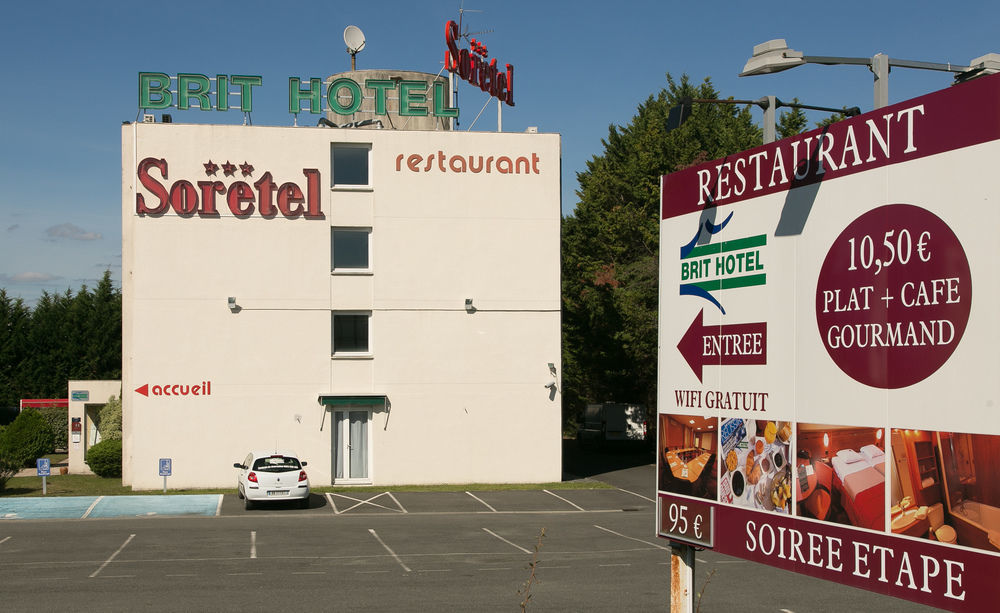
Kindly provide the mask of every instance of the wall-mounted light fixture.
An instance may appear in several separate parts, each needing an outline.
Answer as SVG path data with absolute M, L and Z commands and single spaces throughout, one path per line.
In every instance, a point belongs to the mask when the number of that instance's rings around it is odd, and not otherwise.
M 236 304 L 236 300 L 234 296 L 229 296 L 227 300 L 228 306 L 231 312 L 235 313 L 239 311 L 240 307 Z
M 465 311 L 470 314 L 475 312 L 476 308 L 474 307 L 472 298 L 466 298 L 464 305 Z
M 549 389 L 554 391 L 556 388 L 556 382 L 552 381 L 545 384 L 545 388 Z

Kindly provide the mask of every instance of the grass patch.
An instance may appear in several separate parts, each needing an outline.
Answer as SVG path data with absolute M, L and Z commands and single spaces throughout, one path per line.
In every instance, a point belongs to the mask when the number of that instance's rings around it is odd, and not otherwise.
M 133 494 L 131 487 L 122 486 L 120 477 L 104 478 L 93 475 L 55 475 L 47 477 L 46 483 L 48 496 L 91 496 Z M 14 477 L 8 481 L 4 490 L 0 493 L 1 497 L 26 497 L 42 495 L 42 478 L 34 475 L 29 477 Z
M 311 489 L 313 493 L 340 492 L 453 492 L 478 491 L 553 490 L 570 490 L 615 489 L 605 483 L 589 480 L 534 484 L 461 484 L 405 485 L 374 487 L 319 486 Z M 134 490 L 129 486 L 122 486 L 120 478 L 104 478 L 93 475 L 54 475 L 47 478 L 48 496 L 101 496 L 124 495 L 150 495 L 163 494 L 162 489 L 144 490 Z M 42 496 L 42 477 L 11 477 L 0 497 L 23 497 Z M 194 489 L 167 489 L 167 495 L 214 494 L 236 494 L 236 488 Z

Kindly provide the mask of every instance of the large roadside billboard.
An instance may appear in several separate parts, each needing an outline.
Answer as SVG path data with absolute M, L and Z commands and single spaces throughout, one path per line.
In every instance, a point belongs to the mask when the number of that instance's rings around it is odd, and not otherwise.
M 994 468 L 1000 460 L 1000 272 L 1000 171 L 1000 76 L 995 74 L 662 177 L 658 407 L 658 535 L 797 572 L 948 609 L 978 611 L 994 608 L 1000 589 L 1000 483 Z

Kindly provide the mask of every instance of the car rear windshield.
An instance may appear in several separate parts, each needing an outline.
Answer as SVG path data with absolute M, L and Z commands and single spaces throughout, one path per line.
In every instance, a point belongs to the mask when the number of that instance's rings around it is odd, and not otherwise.
M 274 456 L 258 458 L 254 463 L 252 469 L 257 471 L 266 472 L 287 472 L 301 469 L 300 461 L 294 457 L 278 456 Z

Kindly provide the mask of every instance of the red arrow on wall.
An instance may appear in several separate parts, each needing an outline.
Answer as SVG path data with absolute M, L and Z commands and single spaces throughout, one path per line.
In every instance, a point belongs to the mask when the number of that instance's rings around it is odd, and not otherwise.
M 139 393 L 145 396 L 148 396 L 148 390 L 149 386 L 148 383 L 147 383 L 135 389 L 135 392 Z
M 702 381 L 704 365 L 762 365 L 767 363 L 767 322 L 721 325 L 703 326 L 703 309 L 696 317 L 677 345 L 679 351 L 697 376 Z

